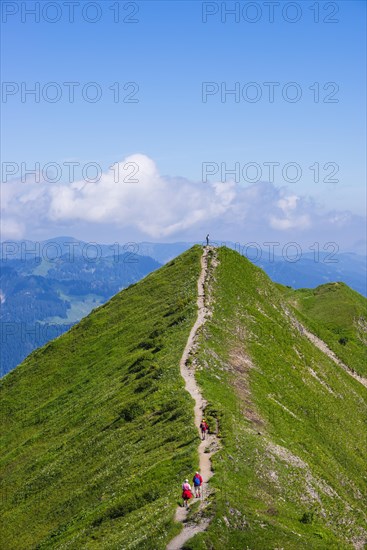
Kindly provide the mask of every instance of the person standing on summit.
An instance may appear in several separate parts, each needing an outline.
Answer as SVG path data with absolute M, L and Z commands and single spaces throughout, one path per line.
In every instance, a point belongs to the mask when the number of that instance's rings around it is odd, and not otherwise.
M 209 234 L 207 234 L 206 239 L 206 245 L 209 246 Z

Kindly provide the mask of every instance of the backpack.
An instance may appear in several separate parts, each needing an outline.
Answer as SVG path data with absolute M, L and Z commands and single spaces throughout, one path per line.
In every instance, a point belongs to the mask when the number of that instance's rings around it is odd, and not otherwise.
M 200 486 L 201 482 L 200 483 L 200 478 L 196 476 L 195 475 L 193 482 L 194 480 L 194 485 L 196 486 Z

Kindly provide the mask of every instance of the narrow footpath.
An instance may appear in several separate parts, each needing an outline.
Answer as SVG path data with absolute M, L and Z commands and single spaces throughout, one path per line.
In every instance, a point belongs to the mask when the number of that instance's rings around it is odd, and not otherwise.
M 205 246 L 201 260 L 201 272 L 198 281 L 198 296 L 197 300 L 198 314 L 196 321 L 191 330 L 187 343 L 180 361 L 180 371 L 185 383 L 185 387 L 195 401 L 194 411 L 195 419 L 195 425 L 201 438 L 200 427 L 200 423 L 205 411 L 206 403 L 201 393 L 195 378 L 194 366 L 188 366 L 187 361 L 190 354 L 192 354 L 196 347 L 197 332 L 204 323 L 211 313 L 205 304 L 205 282 L 208 276 L 208 254 L 211 250 L 215 256 L 215 247 Z M 209 493 L 208 482 L 213 474 L 211 467 L 211 456 L 218 448 L 218 437 L 213 433 L 208 435 L 205 440 L 201 441 L 198 449 L 199 457 L 199 471 L 203 477 L 202 497 L 200 501 L 200 510 L 203 510 L 207 504 L 207 497 Z M 170 541 L 165 550 L 180 550 L 185 542 L 196 534 L 205 530 L 210 523 L 210 519 L 204 519 L 196 523 L 187 522 L 188 511 L 183 507 L 179 506 L 176 511 L 175 520 L 184 524 L 184 526 L 180 534 Z M 190 502 L 196 502 L 195 498 Z

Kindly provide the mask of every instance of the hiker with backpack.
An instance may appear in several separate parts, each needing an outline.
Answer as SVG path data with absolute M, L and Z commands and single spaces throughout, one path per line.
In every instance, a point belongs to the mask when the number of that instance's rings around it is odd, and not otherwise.
M 187 508 L 188 508 L 188 503 L 189 499 L 193 498 L 193 496 L 190 484 L 189 483 L 187 478 L 184 483 L 182 485 L 182 497 L 184 502 L 183 506 Z
M 201 432 L 202 440 L 205 440 L 206 438 L 206 434 L 208 433 L 209 429 L 207 422 L 206 423 L 205 419 L 202 419 L 202 420 L 200 424 L 200 428 Z
M 195 496 L 196 498 L 200 498 L 201 496 L 201 489 L 203 481 L 202 476 L 198 473 L 200 472 L 196 472 L 193 478 L 193 483 L 195 492 Z

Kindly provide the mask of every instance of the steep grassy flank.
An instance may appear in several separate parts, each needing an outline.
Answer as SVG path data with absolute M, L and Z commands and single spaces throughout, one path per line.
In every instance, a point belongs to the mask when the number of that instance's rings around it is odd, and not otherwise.
M 367 299 L 348 287 L 343 282 L 325 284 L 314 289 L 286 290 L 286 296 L 289 301 L 300 313 L 300 320 L 306 324 L 315 334 L 325 341 L 341 360 L 346 363 L 361 375 L 367 376 Z
M 212 290 L 213 316 L 203 328 L 198 359 L 199 367 L 198 380 L 209 403 L 207 414 L 211 425 L 218 419 L 223 448 L 214 457 L 215 475 L 211 483 L 217 488 L 212 504 L 213 521 L 208 530 L 186 543 L 185 549 L 245 549 L 258 550 L 282 548 L 287 550 L 314 549 L 346 549 L 367 539 L 366 526 L 366 469 L 367 391 L 363 386 L 338 367 L 294 328 L 283 311 L 284 296 L 262 271 L 234 252 L 224 248 L 219 250 L 220 265 L 216 268 Z
M 0 537 L 2 550 L 21 550 L 55 548 L 162 549 L 179 528 L 172 523 L 177 500 L 177 489 L 183 477 L 196 468 L 198 439 L 193 420 L 193 401 L 187 393 L 179 373 L 179 361 L 196 314 L 196 295 L 202 249 L 195 247 L 161 269 L 120 293 L 62 336 L 34 353 L 1 381 L 2 433 L 1 481 L 2 531 Z

